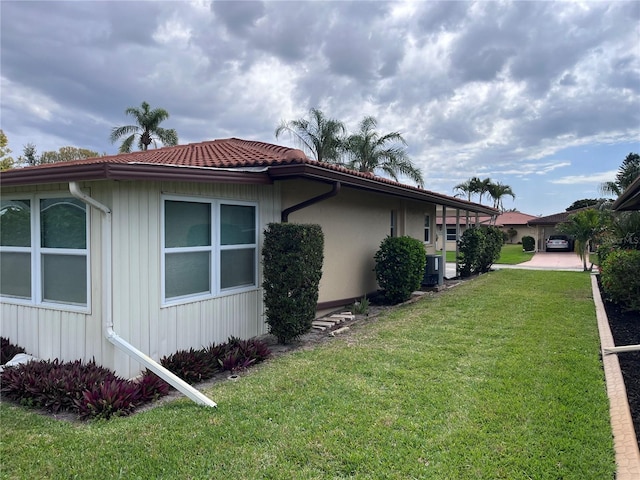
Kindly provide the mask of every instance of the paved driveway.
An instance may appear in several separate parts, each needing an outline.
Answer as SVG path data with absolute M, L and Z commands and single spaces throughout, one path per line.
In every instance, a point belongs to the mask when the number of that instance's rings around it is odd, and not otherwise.
M 515 265 L 493 264 L 491 269 L 501 269 L 505 268 L 516 269 L 547 270 L 578 271 L 583 271 L 583 266 L 580 257 L 574 252 L 537 252 L 530 261 Z M 445 278 L 455 278 L 455 263 L 446 263 Z M 589 260 L 586 266 L 590 266 Z
M 579 256 L 574 252 L 536 252 L 531 260 L 514 266 L 513 267 L 536 269 L 567 270 L 583 270 L 583 263 Z M 500 268 L 505 267 L 502 265 L 495 265 L 496 268 Z M 587 262 L 587 266 L 589 266 L 590 262 Z

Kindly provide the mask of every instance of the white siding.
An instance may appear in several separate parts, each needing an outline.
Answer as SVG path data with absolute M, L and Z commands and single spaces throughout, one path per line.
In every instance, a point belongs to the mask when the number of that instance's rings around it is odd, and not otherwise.
M 161 304 L 160 280 L 161 197 L 163 193 L 252 201 L 259 204 L 260 246 L 263 241 L 263 232 L 268 222 L 279 221 L 280 211 L 279 187 L 266 185 L 220 185 L 165 182 L 104 182 L 83 183 L 83 189 L 112 209 L 113 316 L 114 329 L 121 337 L 156 360 L 177 350 L 223 342 L 231 335 L 246 338 L 266 333 L 267 329 L 262 313 L 262 291 L 261 286 L 249 292 L 163 308 Z M 3 303 L 1 307 L 1 334 L 39 358 L 70 360 L 95 358 L 97 362 L 115 370 L 117 374 L 127 377 L 135 376 L 140 370 L 140 365 L 118 350 L 103 338 L 101 311 L 101 212 L 91 209 L 91 312 L 87 314 Z M 2 193 L 68 190 L 67 184 L 36 188 L 4 189 Z M 260 266 L 258 280 L 263 275 Z

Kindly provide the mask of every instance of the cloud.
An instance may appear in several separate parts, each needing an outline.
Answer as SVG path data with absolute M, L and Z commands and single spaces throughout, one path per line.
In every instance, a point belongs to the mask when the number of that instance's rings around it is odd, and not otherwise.
M 549 182 L 556 184 L 570 185 L 581 184 L 600 184 L 605 182 L 614 180 L 617 172 L 617 170 L 613 170 L 611 171 L 595 173 L 587 175 L 578 175 L 562 177 Z

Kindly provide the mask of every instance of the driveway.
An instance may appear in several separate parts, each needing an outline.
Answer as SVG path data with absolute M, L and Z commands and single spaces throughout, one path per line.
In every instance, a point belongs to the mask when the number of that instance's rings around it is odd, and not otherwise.
M 538 269 L 563 270 L 567 270 L 571 271 L 576 270 L 583 271 L 583 263 L 579 256 L 574 252 L 536 252 L 530 261 L 508 267 Z M 495 268 L 500 268 L 507 267 L 506 265 L 494 265 Z M 589 266 L 590 262 L 587 262 L 587 266 Z
M 536 252 L 530 261 L 515 265 L 497 264 L 492 265 L 492 269 L 519 269 L 542 270 L 579 271 L 583 271 L 583 266 L 580 257 L 574 252 Z M 445 278 L 454 278 L 456 273 L 455 268 L 455 263 L 446 263 Z M 591 263 L 587 261 L 587 267 Z

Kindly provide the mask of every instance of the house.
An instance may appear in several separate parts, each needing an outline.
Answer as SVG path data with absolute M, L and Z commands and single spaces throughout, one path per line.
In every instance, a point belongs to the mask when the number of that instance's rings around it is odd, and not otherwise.
M 535 230 L 534 238 L 536 251 L 544 251 L 545 249 L 546 240 L 552 235 L 561 233 L 556 226 L 567 221 L 569 216 L 582 209 L 577 209 L 579 210 L 568 211 L 541 217 L 534 218 L 528 222 L 528 225 Z
M 1 334 L 39 358 L 64 360 L 91 359 L 130 379 L 145 367 L 155 369 L 159 359 L 178 350 L 201 347 L 225 341 L 230 335 L 248 338 L 266 333 L 262 286 L 261 249 L 265 227 L 272 222 L 320 223 L 325 236 L 324 266 L 319 295 L 318 310 L 341 307 L 376 290 L 373 255 L 387 235 L 409 235 L 424 241 L 426 253 L 435 253 L 435 208 L 491 215 L 498 213 L 489 207 L 308 159 L 301 150 L 234 138 L 111 156 L 10 170 L 2 173 L 0 292 Z
M 459 225 L 459 235 L 463 234 L 467 227 L 467 220 L 469 226 L 480 225 L 494 225 L 506 232 L 511 230 L 515 231 L 515 235 L 508 240 L 508 243 L 521 243 L 523 236 L 534 236 L 536 232 L 534 228 L 529 226 L 527 222 L 538 217 L 515 211 L 517 212 L 504 212 L 500 214 L 494 219 L 490 216 L 483 215 L 459 216 L 446 216 L 446 233 L 443 228 L 444 221 L 442 216 L 437 216 L 437 232 L 440 248 L 442 245 L 442 241 L 446 239 L 446 250 L 455 250 L 458 231 L 457 225 Z

